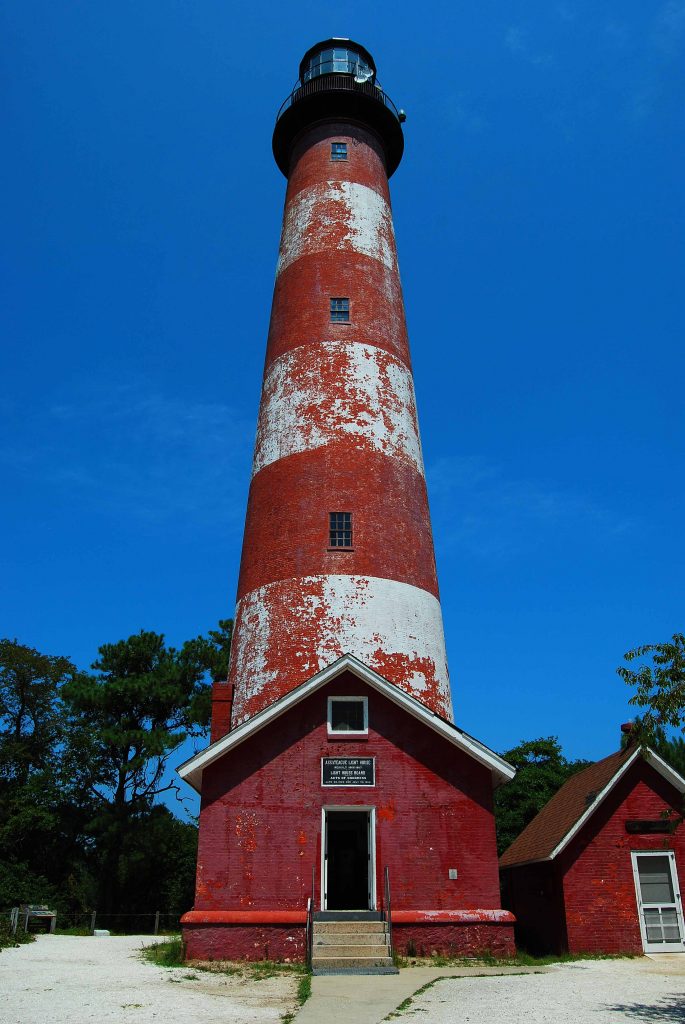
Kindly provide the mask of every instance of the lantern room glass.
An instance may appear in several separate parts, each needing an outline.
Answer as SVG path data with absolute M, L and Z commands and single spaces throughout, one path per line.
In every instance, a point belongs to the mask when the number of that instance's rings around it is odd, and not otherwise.
M 352 47 L 342 46 L 338 46 L 323 49 L 313 54 L 308 61 L 308 65 L 303 74 L 303 82 L 307 82 L 318 76 L 332 73 L 359 74 L 368 75 L 368 80 L 373 80 L 374 76 L 373 70 L 359 52 Z

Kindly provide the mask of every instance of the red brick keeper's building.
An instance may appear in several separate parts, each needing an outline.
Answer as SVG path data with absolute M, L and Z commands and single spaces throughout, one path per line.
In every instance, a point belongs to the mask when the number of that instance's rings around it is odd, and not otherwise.
M 685 952 L 685 931 L 679 880 L 685 877 L 685 780 L 651 750 L 631 746 L 589 766 L 570 778 L 501 856 L 501 866 L 504 902 L 517 916 L 517 942 L 532 952 L 610 953 Z

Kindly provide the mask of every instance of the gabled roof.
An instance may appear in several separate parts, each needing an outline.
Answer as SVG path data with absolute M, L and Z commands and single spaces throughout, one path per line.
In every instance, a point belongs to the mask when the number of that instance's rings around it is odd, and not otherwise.
M 179 766 L 177 770 L 181 777 L 200 793 L 203 770 L 218 759 L 263 728 L 321 687 L 346 671 L 350 672 L 412 715 L 461 750 L 492 771 L 497 785 L 514 777 L 515 769 L 483 744 L 438 715 L 348 653 L 316 674 L 280 699 Z
M 501 856 L 500 867 L 508 867 L 534 862 L 553 860 L 585 824 L 637 758 L 642 757 L 681 793 L 685 793 L 685 780 L 654 752 L 648 748 L 630 746 L 588 766 L 568 779 Z

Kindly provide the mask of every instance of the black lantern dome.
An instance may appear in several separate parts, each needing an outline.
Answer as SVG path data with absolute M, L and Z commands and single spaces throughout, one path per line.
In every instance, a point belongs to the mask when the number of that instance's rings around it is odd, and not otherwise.
M 376 66 L 371 54 L 363 46 L 348 39 L 335 37 L 318 43 L 306 52 L 300 64 L 298 83 L 279 110 L 273 136 L 273 150 L 276 163 L 284 175 L 288 176 L 293 144 L 300 133 L 314 124 L 331 120 L 345 120 L 359 123 L 375 132 L 381 140 L 385 153 L 388 178 L 395 171 L 402 157 L 404 142 L 401 124 L 405 119 L 382 89 L 376 79 Z

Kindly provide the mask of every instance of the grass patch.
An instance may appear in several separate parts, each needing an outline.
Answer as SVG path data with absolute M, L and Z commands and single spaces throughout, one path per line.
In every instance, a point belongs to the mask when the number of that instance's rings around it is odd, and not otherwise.
M 142 947 L 141 954 L 143 959 L 162 967 L 169 968 L 174 968 L 185 965 L 185 953 L 184 944 L 180 936 L 175 936 L 167 940 Z
M 464 980 L 462 976 L 455 975 L 433 979 L 418 989 L 409 997 L 402 1001 L 395 1010 L 388 1014 L 385 1020 L 391 1020 L 399 1017 L 410 1009 L 415 999 L 424 993 L 438 983 L 447 980 Z M 467 976 L 470 978 L 477 977 L 524 976 L 526 972 L 507 971 L 500 974 L 474 975 Z M 410 1011 L 413 1012 L 419 1012 L 419 1008 Z M 421 1012 L 426 1012 L 421 1008 Z
M 515 965 L 528 966 L 543 966 L 561 963 L 566 963 L 584 961 L 594 961 L 628 959 L 634 958 L 634 954 L 629 952 L 615 954 L 601 953 L 586 953 L 550 955 L 538 957 L 523 951 L 519 951 L 516 956 L 509 961 L 496 960 L 497 965 L 509 962 Z
M 298 1004 L 298 1009 L 310 998 L 311 994 L 312 976 L 308 969 L 305 966 L 304 970 L 306 971 L 298 983 L 296 996 Z M 297 1010 L 290 1011 L 281 1016 L 282 1024 L 292 1024 L 296 1016 Z M 299 967 L 304 965 L 296 965 Z
M 402 968 L 421 966 L 439 968 L 450 967 L 477 967 L 481 966 L 503 968 L 520 966 L 525 967 L 541 967 L 572 962 L 629 959 L 635 956 L 629 952 L 615 954 L 589 953 L 563 954 L 536 956 L 521 950 L 512 958 L 499 958 L 486 954 L 468 958 L 437 955 L 429 957 L 416 957 L 406 958 L 395 954 L 395 965 Z
M 433 986 L 437 981 L 443 979 L 436 979 L 427 983 L 418 989 L 413 994 L 402 1001 L 384 1020 L 390 1020 L 400 1016 L 410 1008 L 415 998 L 421 995 Z
M 27 943 L 35 942 L 35 935 L 30 932 L 24 932 L 21 922 L 14 936 L 11 933 L 9 917 L 0 919 L 0 950 L 7 948 L 14 948 Z
M 307 973 L 299 981 L 297 989 L 297 999 L 301 1007 L 310 998 L 311 994 L 312 978 L 311 974 Z
M 189 966 L 194 970 L 238 976 L 255 981 L 260 981 L 282 975 L 308 975 L 308 969 L 304 963 L 264 960 L 259 961 L 190 961 Z

